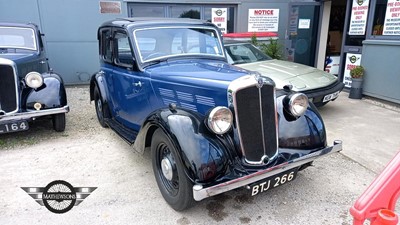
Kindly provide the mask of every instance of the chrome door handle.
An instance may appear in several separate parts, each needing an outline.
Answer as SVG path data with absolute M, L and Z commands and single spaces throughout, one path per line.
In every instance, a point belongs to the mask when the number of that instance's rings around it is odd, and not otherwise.
M 46 61 L 43 60 L 38 63 L 42 64 L 46 64 Z
M 137 82 L 132 84 L 136 87 L 142 87 L 142 82 L 140 81 Z

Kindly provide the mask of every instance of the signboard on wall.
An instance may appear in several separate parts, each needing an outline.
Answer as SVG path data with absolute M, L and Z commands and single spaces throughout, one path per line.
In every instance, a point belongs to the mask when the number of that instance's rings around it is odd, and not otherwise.
M 279 9 L 249 9 L 248 24 L 248 32 L 277 32 L 278 30 L 279 18 Z
M 219 27 L 222 33 L 225 34 L 227 33 L 227 8 L 212 8 L 212 23 Z
M 388 0 L 385 18 L 383 31 L 383 35 L 400 35 L 400 1 L 398 0 Z
M 343 82 L 345 85 L 345 87 L 351 87 L 351 80 L 350 71 L 357 66 L 359 66 L 361 61 L 361 54 L 346 53 L 346 61 L 345 65 Z
M 100 1 L 99 3 L 100 9 L 100 13 L 103 14 L 109 13 L 114 14 L 120 14 L 121 12 L 121 2 L 117 1 Z
M 364 35 L 365 33 L 367 21 L 368 14 L 369 0 L 353 0 L 351 15 L 351 18 L 349 28 L 349 35 Z

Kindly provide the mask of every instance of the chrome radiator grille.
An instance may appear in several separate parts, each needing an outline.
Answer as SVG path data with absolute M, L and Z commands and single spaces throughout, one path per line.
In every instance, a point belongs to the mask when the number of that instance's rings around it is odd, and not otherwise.
M 9 65 L 0 65 L 0 111 L 4 111 L 5 113 L 9 113 L 17 110 L 18 108 L 18 101 L 16 81 L 16 76 L 15 76 L 13 67 Z
M 259 85 L 250 83 L 248 86 L 240 87 L 233 92 L 233 103 L 235 111 L 236 125 L 237 125 L 242 153 L 246 162 L 250 164 L 263 164 L 276 157 L 278 149 L 277 126 L 277 118 L 275 98 L 275 89 L 273 85 L 265 84 L 260 87 Z

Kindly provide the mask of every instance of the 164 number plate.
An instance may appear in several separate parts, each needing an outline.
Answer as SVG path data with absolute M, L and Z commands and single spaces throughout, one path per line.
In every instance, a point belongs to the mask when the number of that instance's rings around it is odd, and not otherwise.
M 258 194 L 266 191 L 279 186 L 287 183 L 295 179 L 297 175 L 298 169 L 299 168 L 295 168 L 290 170 L 289 170 L 266 179 L 258 182 L 254 184 L 250 185 L 251 195 L 252 196 L 254 196 Z
M 12 122 L 8 123 L 0 124 L 0 133 L 7 133 L 21 131 L 30 129 L 27 121 L 19 121 L 17 122 Z

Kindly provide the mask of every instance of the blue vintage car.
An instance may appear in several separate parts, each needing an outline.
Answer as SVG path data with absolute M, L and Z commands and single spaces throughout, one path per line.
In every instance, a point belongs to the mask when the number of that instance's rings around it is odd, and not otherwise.
M 327 146 L 325 127 L 321 117 L 316 109 L 304 94 L 292 92 L 290 86 L 286 86 L 282 89 L 276 89 L 273 81 L 259 74 L 232 66 L 227 61 L 219 30 L 215 25 L 201 20 L 156 18 L 129 18 L 114 20 L 103 24 L 98 30 L 99 49 L 101 69 L 91 77 L 90 90 L 90 99 L 94 101 L 98 120 L 103 127 L 109 127 L 140 152 L 150 147 L 154 175 L 161 193 L 168 204 L 176 210 L 183 210 L 191 206 L 193 202 L 241 187 L 249 188 L 249 195 L 253 196 L 296 179 L 297 172 L 308 167 L 317 157 L 341 150 L 342 144 L 338 140 L 332 147 Z
M 65 115 L 69 110 L 67 103 L 66 93 L 63 82 L 60 76 L 50 70 L 42 39 L 42 36 L 36 24 L 0 23 L 0 134 L 25 130 L 29 129 L 29 122 L 41 117 L 52 119 L 54 130 L 59 132 L 64 131 L 66 122 Z

